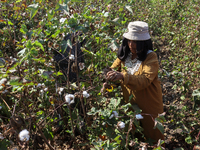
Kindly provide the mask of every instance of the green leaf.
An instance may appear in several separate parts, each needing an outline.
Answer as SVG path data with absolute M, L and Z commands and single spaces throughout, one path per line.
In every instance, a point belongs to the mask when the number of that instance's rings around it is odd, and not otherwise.
M 27 86 L 30 85 L 34 85 L 34 82 L 32 82 L 23 78 L 17 78 L 15 79 L 11 79 L 10 84 L 11 85 L 23 85 Z
M 133 11 L 131 7 L 132 6 L 126 5 L 125 7 L 133 16 Z
M 72 44 L 71 40 L 68 39 L 67 41 L 67 45 L 72 49 Z
M 26 46 L 28 48 L 32 48 L 32 44 L 30 40 L 28 40 Z
M 13 24 L 9 19 L 8 21 L 8 25 L 13 25 Z
M 185 100 L 185 96 L 183 94 L 180 98 L 181 100 Z
M 121 106 L 124 110 L 125 112 L 132 106 L 131 103 L 127 103 L 127 104 Z
M 4 58 L 0 58 L 0 65 L 1 67 L 5 65 L 6 63 Z
M 14 3 L 18 3 L 22 1 L 23 0 L 18 0 Z
M 187 136 L 189 137 L 185 138 L 185 142 L 189 144 L 192 144 L 192 140 L 191 136 Z
M 20 33 L 21 31 L 24 35 L 25 34 L 29 31 L 28 30 L 25 24 L 22 24 L 20 29 Z
M 105 4 L 109 4 L 112 0 L 104 0 Z
M 32 48 L 30 52 L 31 55 L 36 56 L 38 55 L 38 51 L 34 48 Z
M 59 71 L 53 74 L 57 76 L 63 75 L 63 73 Z
M 111 98 L 110 103 L 108 106 L 109 108 L 116 109 L 119 104 L 120 104 L 121 100 L 121 98 L 119 97 L 117 98 Z
M 52 38 L 54 38 L 60 33 L 60 29 L 58 29 L 52 36 Z
M 45 58 L 37 58 L 39 59 L 33 58 L 34 61 L 44 63 L 45 62 Z
M 59 8 L 54 11 L 65 11 L 63 12 L 67 15 L 69 15 L 69 8 L 67 4 L 59 4 Z
M 31 19 L 35 16 L 37 12 L 39 7 L 38 3 L 34 4 L 32 4 L 27 7 L 31 10 L 31 12 L 30 16 L 31 18 Z
M 159 129 L 162 134 L 164 134 L 164 126 L 159 122 L 157 118 L 155 118 L 155 124 L 154 129 L 157 128 Z
M 48 14 L 48 20 L 50 21 L 53 17 L 55 13 L 55 11 L 54 10 L 50 10 L 47 14 Z
M 89 115 L 94 115 L 100 111 L 98 110 L 94 107 L 92 107 L 90 112 L 86 113 Z
M 33 44 L 33 46 L 34 46 L 38 47 L 44 51 L 44 47 L 43 46 L 39 41 L 35 41 Z

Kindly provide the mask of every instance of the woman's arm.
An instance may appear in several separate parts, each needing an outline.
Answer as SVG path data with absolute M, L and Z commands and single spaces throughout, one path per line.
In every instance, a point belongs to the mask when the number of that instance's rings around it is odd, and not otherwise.
M 118 71 L 121 67 L 121 61 L 118 57 L 113 63 L 111 67 L 109 68 L 115 69 L 113 68 L 117 68 Z
M 141 75 L 131 75 L 126 72 L 123 72 L 124 80 L 122 81 L 122 85 L 123 84 L 134 90 L 141 90 L 147 88 L 156 77 L 158 74 L 158 70 L 159 66 L 157 57 L 156 53 L 151 53 L 146 59 L 144 62 L 143 66 L 142 73 Z

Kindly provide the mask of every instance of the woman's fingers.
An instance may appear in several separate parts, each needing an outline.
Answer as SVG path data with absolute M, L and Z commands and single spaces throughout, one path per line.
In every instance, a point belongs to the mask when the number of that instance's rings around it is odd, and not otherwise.
M 107 74 L 107 80 L 110 80 L 111 81 L 116 77 L 116 73 L 115 72 L 111 72 Z
M 116 71 L 109 71 L 106 75 L 108 76 Z

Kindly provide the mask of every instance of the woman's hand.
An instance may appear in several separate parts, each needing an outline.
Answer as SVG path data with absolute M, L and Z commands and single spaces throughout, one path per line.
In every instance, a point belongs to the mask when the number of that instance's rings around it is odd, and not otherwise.
M 115 71 L 110 71 L 105 75 L 107 76 L 106 79 L 110 81 L 114 81 L 121 80 L 122 79 L 123 81 L 124 77 L 123 74 L 121 72 Z

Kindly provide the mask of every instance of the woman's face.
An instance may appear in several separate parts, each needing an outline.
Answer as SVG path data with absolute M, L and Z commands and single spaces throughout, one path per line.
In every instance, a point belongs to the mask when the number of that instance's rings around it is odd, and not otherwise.
M 128 40 L 128 45 L 130 50 L 134 55 L 136 52 L 136 41 L 130 40 Z

